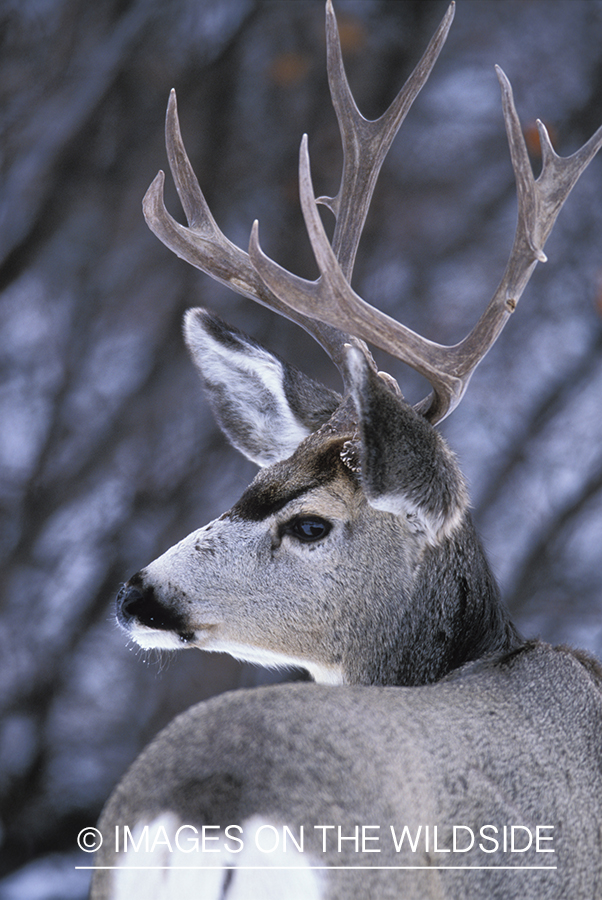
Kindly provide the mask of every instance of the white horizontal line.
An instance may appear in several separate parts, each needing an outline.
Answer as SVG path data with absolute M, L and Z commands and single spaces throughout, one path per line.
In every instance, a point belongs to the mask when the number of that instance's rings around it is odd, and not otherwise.
M 473 870 L 557 870 L 558 866 L 543 865 L 509 866 L 473 866 L 467 865 L 447 866 L 443 865 L 435 866 L 334 866 L 327 865 L 317 866 L 234 866 L 230 865 L 214 866 L 136 866 L 126 865 L 124 866 L 75 866 L 76 870 L 118 870 L 122 869 L 130 871 L 135 870 L 215 870 L 225 869 L 232 870 L 278 870 L 282 871 L 291 870 L 411 870 L 419 869 L 424 870 L 448 870 L 452 869 Z

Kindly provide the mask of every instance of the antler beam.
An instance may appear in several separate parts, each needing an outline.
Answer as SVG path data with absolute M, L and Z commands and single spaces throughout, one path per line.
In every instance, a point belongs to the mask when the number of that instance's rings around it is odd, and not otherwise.
M 455 2 L 451 3 L 423 56 L 399 93 L 384 114 L 376 120 L 367 120 L 359 111 L 350 90 L 343 63 L 340 41 L 332 1 L 328 0 L 326 7 L 327 61 L 328 77 L 332 101 L 339 125 L 344 156 L 341 184 L 336 198 L 321 197 L 316 201 L 330 208 L 337 219 L 332 243 L 335 255 L 346 277 L 350 282 L 357 249 L 380 170 L 393 140 L 417 96 L 429 77 L 448 35 L 455 14 Z

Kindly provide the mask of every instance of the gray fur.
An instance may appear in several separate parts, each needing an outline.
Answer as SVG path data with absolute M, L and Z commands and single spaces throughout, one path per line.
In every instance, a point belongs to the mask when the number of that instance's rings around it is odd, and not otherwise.
M 359 414 L 362 485 L 369 503 L 376 508 L 398 515 L 404 515 L 436 545 L 445 534 L 453 532 L 458 518 L 463 516 L 468 502 L 466 487 L 455 458 L 437 431 L 421 416 L 369 366 L 363 354 L 351 347 L 348 354 L 354 401 Z
M 197 646 L 269 665 L 304 665 L 320 684 L 291 685 L 226 695 L 187 711 L 150 745 L 115 791 L 99 824 L 103 834 L 114 836 L 116 826 L 172 842 L 180 832 L 212 825 L 222 841 L 230 824 L 242 829 L 251 843 L 262 830 L 308 829 L 308 842 L 300 853 L 273 858 L 268 872 L 258 850 L 202 857 L 202 868 L 186 875 L 189 855 L 172 856 L 162 845 L 142 861 L 163 867 L 158 880 L 130 868 L 139 857 L 113 854 L 109 837 L 95 864 L 121 868 L 95 872 L 92 900 L 128 900 L 133 890 L 158 898 L 244 900 L 274 896 L 282 900 L 359 900 L 363 897 L 454 900 L 587 897 L 601 900 L 602 693 L 600 672 L 595 662 L 561 649 L 522 642 L 509 619 L 470 520 L 464 484 L 455 459 L 438 433 L 362 361 L 351 367 L 355 404 L 346 399 L 327 422 L 303 439 L 291 456 L 264 467 L 230 512 L 186 538 L 131 579 L 118 600 L 119 621 L 142 646 Z M 481 827 L 541 829 L 553 838 L 554 855 L 538 852 L 489 856 L 478 846 Z M 356 826 L 378 826 L 381 854 L 356 854 L 347 843 L 323 853 L 313 825 L 339 824 L 348 836 Z M 391 825 L 416 837 L 418 826 L 438 827 L 438 852 L 423 845 L 395 853 Z M 296 540 L 291 524 L 308 515 L 330 522 L 330 530 L 315 543 Z M 445 854 L 455 825 L 478 836 L 467 853 Z M 249 353 L 269 371 L 268 353 L 233 334 L 237 354 Z M 425 866 L 431 869 L 333 869 L 360 864 L 371 866 Z M 501 869 L 510 859 L 511 865 L 557 865 L 557 869 Z M 434 868 L 454 864 L 489 867 L 472 871 Z M 289 873 L 273 867 L 279 863 L 298 866 Z
M 600 673 L 595 664 L 584 665 L 568 650 L 535 643 L 507 657 L 470 664 L 437 684 L 409 689 L 288 685 L 229 694 L 198 705 L 174 721 L 140 757 L 110 800 L 99 826 L 108 841 L 97 864 L 116 865 L 124 859 L 111 853 L 115 825 L 147 821 L 167 810 L 176 810 L 180 821 L 194 826 L 239 823 L 244 831 L 255 815 L 297 833 L 302 824 L 308 837 L 302 860 L 330 866 L 488 866 L 472 870 L 333 870 L 326 872 L 319 896 L 325 900 L 375 897 L 379 900 L 482 900 L 486 898 L 548 900 L 602 897 L 602 835 L 600 825 L 602 786 L 602 699 Z M 423 840 L 412 853 L 407 840 L 397 854 L 389 826 L 399 835 L 406 824 L 415 836 L 418 825 L 438 826 L 438 847 L 452 847 L 452 825 L 468 827 L 478 836 L 483 825 L 497 826 L 500 846 L 494 854 L 480 851 L 478 839 L 470 852 L 434 853 L 425 851 Z M 324 854 L 317 825 L 343 825 L 343 834 L 351 835 L 356 825 L 381 826 L 366 833 L 379 836 L 379 854 L 356 852 L 353 842 L 343 843 L 341 854 L 331 839 Z M 502 826 L 553 826 L 539 833 L 554 839 L 538 846 L 555 852 L 501 853 Z M 110 900 L 112 873 L 96 872 L 93 900 Z M 222 873 L 223 894 L 196 895 L 259 898 L 267 895 L 229 893 L 227 872 Z M 557 866 L 553 869 L 500 869 L 504 866 Z M 231 880 L 232 888 L 243 883 L 246 873 L 239 870 Z M 212 855 L 215 866 L 224 856 Z

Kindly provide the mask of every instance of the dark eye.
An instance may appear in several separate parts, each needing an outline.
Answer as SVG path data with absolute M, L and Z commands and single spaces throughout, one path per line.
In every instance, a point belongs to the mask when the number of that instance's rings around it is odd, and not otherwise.
M 325 537 L 331 530 L 331 523 L 317 516 L 302 516 L 294 519 L 286 525 L 286 532 L 294 536 L 304 542 L 311 542 L 319 540 Z

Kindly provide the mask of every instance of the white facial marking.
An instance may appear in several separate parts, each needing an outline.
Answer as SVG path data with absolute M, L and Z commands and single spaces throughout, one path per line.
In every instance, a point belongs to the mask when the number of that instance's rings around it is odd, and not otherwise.
M 169 631 L 152 629 L 137 622 L 135 622 L 131 625 L 130 636 L 142 649 L 178 650 L 184 648 L 188 645 L 188 641 L 183 641 L 175 632 Z
M 435 546 L 444 538 L 450 535 L 462 523 L 465 510 L 465 506 L 459 503 L 451 514 L 429 515 L 424 508 L 414 504 L 403 494 L 391 493 L 382 495 L 370 499 L 370 505 L 375 509 L 393 514 L 405 520 L 410 530 L 418 534 L 423 534 L 430 545 Z

